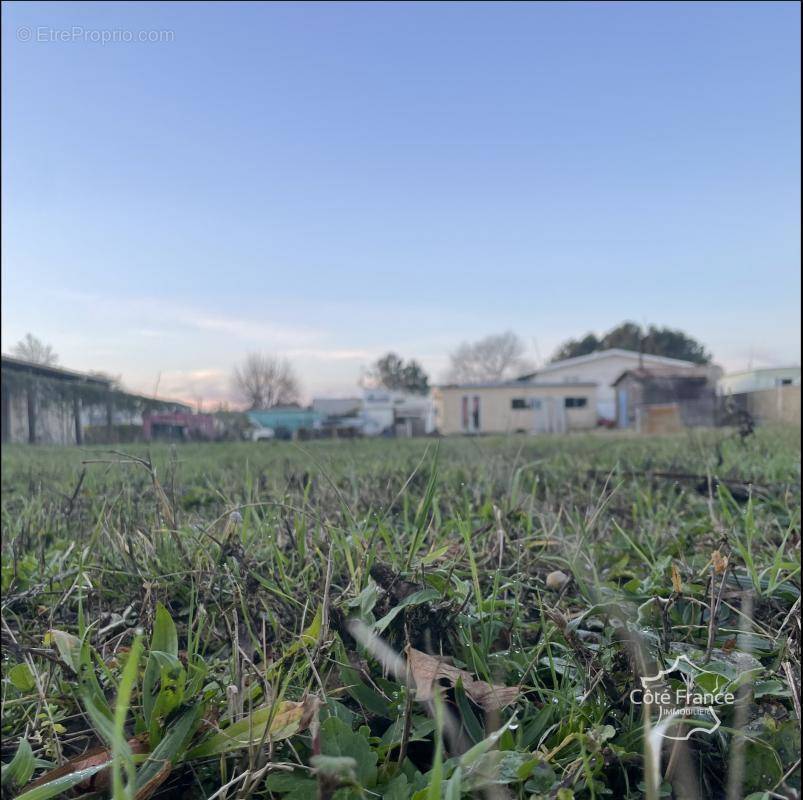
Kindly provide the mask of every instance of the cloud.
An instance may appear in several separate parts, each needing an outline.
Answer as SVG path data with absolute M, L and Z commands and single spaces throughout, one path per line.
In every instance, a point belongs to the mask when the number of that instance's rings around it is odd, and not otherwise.
M 207 405 L 212 402 L 231 401 L 230 374 L 224 370 L 211 369 L 177 370 L 163 372 L 159 377 L 157 394 L 162 397 L 193 403 L 200 399 Z
M 142 337 L 153 338 L 166 335 L 177 328 L 221 334 L 265 347 L 272 348 L 314 344 L 325 340 L 325 331 L 314 326 L 294 325 L 258 320 L 237 314 L 212 312 L 208 309 L 186 304 L 179 304 L 159 298 L 140 296 L 110 296 L 65 289 L 60 294 L 68 300 L 89 306 L 94 314 L 101 313 L 114 319 L 117 324 L 130 324 L 135 326 L 131 331 Z
M 289 358 L 298 358 L 316 360 L 334 360 L 338 361 L 361 360 L 371 360 L 379 357 L 381 351 L 366 349 L 316 348 L 292 348 L 285 351 L 284 355 Z

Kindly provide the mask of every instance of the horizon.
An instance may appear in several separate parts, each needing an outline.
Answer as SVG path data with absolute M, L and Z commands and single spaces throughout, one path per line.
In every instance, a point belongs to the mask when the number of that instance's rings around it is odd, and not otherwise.
M 120 376 L 99 372 L 87 372 L 114 381 L 119 379 L 122 390 L 159 400 L 179 402 L 191 406 L 196 413 L 209 413 L 217 411 L 232 411 L 245 413 L 253 409 L 237 398 L 232 388 L 230 398 L 219 399 L 205 403 L 204 398 L 196 396 L 189 397 L 167 396 L 156 391 L 150 393 L 130 388 Z M 364 385 L 357 382 L 351 392 L 347 391 L 334 396 L 328 394 L 306 395 L 302 390 L 297 401 L 292 403 L 280 403 L 275 407 L 309 407 L 316 399 L 359 399 L 365 391 L 388 390 L 380 385 Z M 725 370 L 712 356 L 711 360 L 700 366 L 708 366 L 723 369 L 723 376 L 732 376 L 745 373 L 784 369 L 801 368 L 799 363 L 777 364 L 763 367 L 755 366 L 739 370 Z M 584 359 L 593 354 L 612 351 L 634 353 L 638 351 L 620 347 L 608 347 L 596 350 L 591 353 L 562 359 L 546 359 L 543 363 L 536 365 L 532 373 L 523 373 L 527 375 L 535 375 L 553 364 L 560 364 L 580 358 Z M 447 377 L 437 381 L 431 381 L 426 394 L 437 388 L 447 388 L 451 386 L 465 386 L 482 385 L 474 383 L 456 382 Z M 62 364 L 56 353 L 57 361 L 44 366 L 66 371 L 74 371 L 69 366 Z M 3 357 L 20 361 L 27 361 L 13 354 L 2 352 Z M 657 356 L 666 360 L 677 361 L 681 363 L 694 363 L 673 357 Z M 522 378 L 512 377 L 507 382 L 514 382 Z M 647 358 L 655 354 L 644 353 Z M 27 362 L 35 365 L 41 362 Z
M 3 352 L 29 332 L 53 346 L 65 368 L 118 375 L 129 390 L 212 405 L 232 399 L 231 369 L 251 351 L 285 356 L 297 368 L 304 397 L 351 394 L 363 369 L 388 350 L 419 361 L 436 384 L 458 344 L 511 329 L 525 339 L 531 361 L 545 363 L 564 340 L 607 330 L 625 320 L 681 329 L 704 344 L 724 370 L 800 364 L 800 106 L 798 5 L 789 3 L 699 4 L 291 4 L 206 6 L 97 4 L 7 3 L 3 5 L 4 165 Z M 167 31 L 170 42 L 59 41 L 54 31 Z

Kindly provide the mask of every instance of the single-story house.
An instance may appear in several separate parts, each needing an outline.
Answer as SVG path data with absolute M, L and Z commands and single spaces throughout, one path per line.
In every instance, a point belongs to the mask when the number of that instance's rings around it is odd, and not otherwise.
M 801 386 L 801 366 L 796 366 L 783 367 L 761 368 L 734 372 L 723 375 L 718 382 L 718 392 L 723 395 L 732 395 L 765 390 L 781 386 Z
M 289 406 L 258 410 L 252 410 L 247 412 L 248 419 L 255 428 L 272 430 L 276 439 L 289 439 L 312 434 L 321 430 L 324 417 L 320 412 L 311 409 L 294 406 Z
M 693 370 L 678 371 L 667 369 L 633 369 L 624 371 L 613 383 L 617 398 L 617 425 L 621 428 L 634 428 L 639 431 L 647 429 L 648 416 L 672 416 L 678 426 L 716 425 L 719 406 L 716 391 L 716 381 L 719 375 L 719 367 L 698 366 Z
M 562 433 L 568 431 L 594 428 L 597 423 L 596 397 L 597 385 L 591 382 L 538 383 L 523 381 L 504 381 L 483 383 L 442 385 L 434 389 L 437 430 L 444 435 L 463 433 L 471 434 L 524 432 L 529 433 Z
M 646 354 L 619 348 L 611 348 L 576 357 L 565 359 L 548 364 L 521 378 L 530 382 L 551 384 L 562 382 L 576 383 L 580 382 L 597 384 L 596 413 L 601 420 L 613 421 L 617 419 L 617 395 L 612 383 L 625 371 L 642 368 L 649 369 L 670 369 L 675 372 L 693 371 L 699 366 L 692 362 L 683 360 Z
M 718 391 L 729 405 L 747 412 L 758 424 L 775 423 L 800 424 L 801 394 L 801 368 L 797 366 L 752 369 L 727 374 L 721 377 L 718 383 Z

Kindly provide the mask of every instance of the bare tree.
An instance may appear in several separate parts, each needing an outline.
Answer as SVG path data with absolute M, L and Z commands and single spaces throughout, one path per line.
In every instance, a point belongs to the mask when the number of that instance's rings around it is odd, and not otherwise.
M 56 365 L 59 359 L 58 356 L 50 345 L 44 343 L 29 332 L 12 349 L 12 353 L 19 358 L 33 363 L 51 366 Z
M 450 356 L 451 364 L 447 379 L 455 382 L 464 383 L 486 381 L 495 381 L 513 378 L 532 369 L 532 363 L 523 357 L 526 351 L 524 342 L 513 331 L 500 334 L 491 335 L 473 343 L 463 342 Z
M 235 368 L 232 381 L 234 390 L 248 405 L 249 409 L 262 409 L 296 402 L 299 394 L 299 383 L 292 366 L 284 359 L 264 354 L 253 353 L 248 355 L 241 366 Z

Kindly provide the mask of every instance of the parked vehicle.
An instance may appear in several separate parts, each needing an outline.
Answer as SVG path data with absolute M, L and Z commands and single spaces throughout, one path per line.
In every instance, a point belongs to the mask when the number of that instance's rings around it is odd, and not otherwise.
M 276 433 L 272 428 L 266 427 L 257 427 L 251 433 L 252 441 L 268 441 L 276 438 Z

